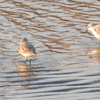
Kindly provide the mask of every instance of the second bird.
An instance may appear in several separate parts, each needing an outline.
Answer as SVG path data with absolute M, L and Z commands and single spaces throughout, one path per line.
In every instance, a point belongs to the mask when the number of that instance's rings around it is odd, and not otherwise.
M 25 62 L 29 59 L 27 58 L 30 58 L 30 63 L 31 61 L 31 59 L 33 55 L 36 55 L 36 51 L 34 47 L 31 43 L 29 43 L 27 38 L 22 38 L 20 42 L 20 45 L 18 49 L 19 53 L 21 54 L 26 58 L 24 62 Z
M 92 23 L 89 23 L 88 26 L 88 30 L 91 31 L 94 36 L 98 39 L 100 39 L 100 24 L 93 26 Z

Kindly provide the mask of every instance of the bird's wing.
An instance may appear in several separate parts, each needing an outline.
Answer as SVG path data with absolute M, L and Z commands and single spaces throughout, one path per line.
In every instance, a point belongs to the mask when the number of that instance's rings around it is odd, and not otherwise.
M 36 51 L 33 45 L 29 43 L 27 44 L 29 45 L 27 45 L 30 51 L 36 54 Z
M 22 52 L 20 51 L 27 53 L 35 53 L 36 55 L 36 52 L 34 46 L 28 42 L 25 42 L 21 44 L 19 48 L 19 52 Z

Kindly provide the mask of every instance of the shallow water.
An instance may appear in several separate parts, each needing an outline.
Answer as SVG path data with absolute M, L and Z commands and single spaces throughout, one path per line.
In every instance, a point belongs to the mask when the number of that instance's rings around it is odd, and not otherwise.
M 100 0 L 87 0 L 89 1 L 83 0 L 1 0 L 0 3 L 0 100 L 23 100 L 21 99 L 28 100 L 66 100 L 100 100 L 100 46 L 99 42 L 94 36 L 90 35 L 86 32 L 88 23 L 93 22 L 91 23 L 98 24 L 100 19 Z M 27 37 L 29 41 L 33 44 L 37 51 L 37 55 L 33 57 L 31 67 L 27 61 L 27 64 L 23 63 L 24 57 L 18 53 L 18 49 L 20 38 Z

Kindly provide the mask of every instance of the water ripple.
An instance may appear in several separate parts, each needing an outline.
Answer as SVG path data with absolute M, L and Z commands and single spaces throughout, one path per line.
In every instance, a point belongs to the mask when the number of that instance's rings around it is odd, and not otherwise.
M 4 0 L 1 0 L 0 3 L 0 44 L 0 88 L 0 100 L 10 99 L 11 100 L 18 100 L 23 98 L 26 100 L 53 100 L 57 99 L 62 100 L 80 100 L 78 99 L 87 100 L 99 100 L 100 96 L 99 94 L 100 90 L 99 80 L 100 76 L 99 68 L 100 64 L 100 58 L 99 53 L 100 55 L 99 49 L 100 47 L 97 40 L 91 35 L 89 35 L 85 32 L 87 29 L 87 24 L 91 22 L 95 24 L 99 24 L 100 6 L 100 0 L 87 0 L 89 1 L 83 0 L 42 0 L 12 0 L 8 1 Z M 36 47 L 37 55 L 32 58 L 32 64 L 31 67 L 27 61 L 27 64 L 23 63 L 24 58 L 18 52 L 19 40 L 24 37 L 27 37 L 31 43 Z

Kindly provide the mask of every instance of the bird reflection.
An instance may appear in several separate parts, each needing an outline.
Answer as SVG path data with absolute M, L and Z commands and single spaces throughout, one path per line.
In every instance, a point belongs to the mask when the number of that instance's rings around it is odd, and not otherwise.
M 30 81 L 33 77 L 34 73 L 31 66 L 24 64 L 19 64 L 21 65 L 17 65 L 18 75 L 20 79 L 21 80 L 19 80 L 21 84 L 21 88 L 28 88 L 30 84 L 31 81 Z
M 100 46 L 96 47 L 96 48 L 91 51 L 93 52 L 86 54 L 89 55 L 95 60 L 95 61 L 100 62 Z

